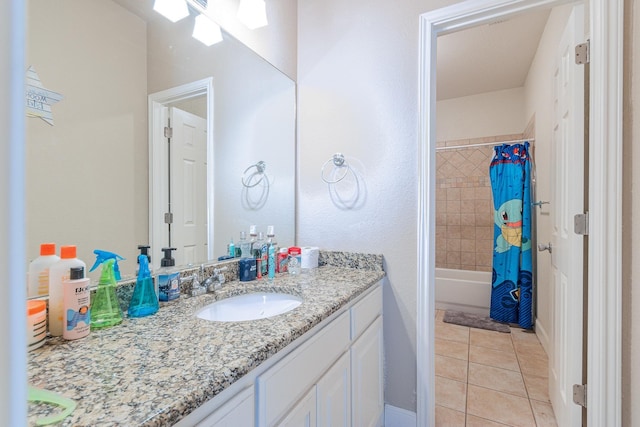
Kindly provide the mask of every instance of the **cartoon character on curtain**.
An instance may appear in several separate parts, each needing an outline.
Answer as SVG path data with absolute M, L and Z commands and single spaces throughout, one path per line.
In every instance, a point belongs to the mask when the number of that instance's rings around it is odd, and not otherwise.
M 490 166 L 490 174 L 494 206 L 494 239 L 492 285 L 490 317 L 499 321 L 518 324 L 522 327 L 528 329 L 532 327 L 532 278 L 530 184 L 530 167 L 529 142 L 523 144 L 503 145 L 494 147 L 495 154 Z

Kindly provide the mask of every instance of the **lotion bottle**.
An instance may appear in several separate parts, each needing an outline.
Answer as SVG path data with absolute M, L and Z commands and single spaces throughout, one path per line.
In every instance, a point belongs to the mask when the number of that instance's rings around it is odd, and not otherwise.
M 49 271 L 51 266 L 61 259 L 55 254 L 56 247 L 54 243 L 44 243 L 40 245 L 40 256 L 31 261 L 29 265 L 29 271 L 28 275 L 29 279 L 28 294 L 29 297 L 44 295 L 49 294 Z
M 76 258 L 76 245 L 68 245 L 66 246 L 61 246 L 60 251 L 61 259 L 50 267 L 49 276 L 49 316 L 48 318 L 49 330 L 52 336 L 63 336 L 63 281 L 70 279 L 70 269 L 73 267 L 82 267 L 86 272 L 86 264 L 82 261 Z
M 90 334 L 90 290 L 89 292 L 90 278 L 85 278 L 84 267 L 72 267 L 70 270 L 70 275 L 69 279 L 63 282 L 63 323 L 64 327 L 63 334 L 63 339 L 72 340 L 82 338 Z

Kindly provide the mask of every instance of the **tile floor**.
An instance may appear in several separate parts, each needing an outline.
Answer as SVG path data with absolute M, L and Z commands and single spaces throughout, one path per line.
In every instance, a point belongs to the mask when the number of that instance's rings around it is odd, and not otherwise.
M 557 427 L 548 392 L 547 356 L 535 334 L 513 327 L 510 334 L 466 327 L 442 322 L 444 311 L 437 309 L 435 331 L 436 416 L 436 427 Z

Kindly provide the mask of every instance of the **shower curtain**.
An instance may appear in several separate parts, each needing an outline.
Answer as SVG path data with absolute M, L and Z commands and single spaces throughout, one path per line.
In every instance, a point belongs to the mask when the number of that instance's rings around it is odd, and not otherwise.
M 530 176 L 531 162 L 529 154 L 529 142 L 521 144 L 494 146 L 495 153 L 490 166 L 490 175 L 494 207 L 494 244 L 490 317 L 498 321 L 518 324 L 523 328 L 528 329 L 532 328 L 532 273 Z

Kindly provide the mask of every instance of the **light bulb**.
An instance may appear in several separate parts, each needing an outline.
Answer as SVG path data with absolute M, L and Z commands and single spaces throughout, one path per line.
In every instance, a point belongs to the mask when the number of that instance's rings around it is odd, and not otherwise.
M 193 32 L 192 36 L 207 46 L 210 46 L 223 40 L 220 27 L 210 19 L 204 15 L 200 14 L 195 19 L 195 23 Z
M 172 22 L 176 22 L 188 16 L 189 12 L 188 7 L 185 0 L 155 0 L 153 9 L 157 12 L 164 16 Z
M 241 0 L 239 6 L 237 14 L 238 19 L 246 26 L 250 29 L 254 29 L 268 25 L 268 22 L 266 14 L 266 6 L 264 0 Z

